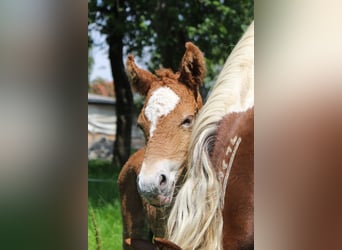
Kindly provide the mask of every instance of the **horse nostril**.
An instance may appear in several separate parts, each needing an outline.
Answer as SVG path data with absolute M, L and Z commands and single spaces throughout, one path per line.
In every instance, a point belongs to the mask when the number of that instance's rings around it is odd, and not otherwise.
M 167 179 L 165 175 L 163 174 L 160 175 L 160 180 L 159 185 L 162 187 L 166 185 L 167 181 Z

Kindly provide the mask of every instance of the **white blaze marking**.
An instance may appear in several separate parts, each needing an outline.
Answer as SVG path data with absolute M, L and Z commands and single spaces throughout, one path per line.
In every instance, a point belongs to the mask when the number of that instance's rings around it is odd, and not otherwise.
M 151 122 L 150 131 L 150 137 L 152 137 L 153 133 L 156 128 L 157 122 L 159 117 L 165 116 L 171 112 L 176 106 L 179 102 L 179 96 L 173 91 L 168 87 L 161 87 L 154 91 L 147 104 L 145 108 L 145 115 L 150 122 Z

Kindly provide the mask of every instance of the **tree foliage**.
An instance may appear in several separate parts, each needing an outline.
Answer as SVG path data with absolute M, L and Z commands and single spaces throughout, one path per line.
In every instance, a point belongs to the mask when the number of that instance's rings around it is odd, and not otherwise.
M 123 45 L 127 47 L 127 52 L 131 52 L 140 57 L 151 57 L 145 64 L 150 69 L 158 68 L 161 66 L 177 70 L 179 65 L 180 59 L 184 52 L 184 45 L 186 41 L 193 41 L 205 54 L 208 69 L 209 79 L 213 79 L 221 66 L 246 28 L 253 19 L 254 2 L 249 0 L 185 0 L 181 1 L 177 0 L 153 0 L 125 1 L 91 0 L 89 4 L 89 13 L 90 19 L 103 34 L 110 34 L 112 28 L 108 25 L 108 21 L 112 19 L 118 19 L 113 10 L 113 2 L 119 2 L 119 7 L 118 12 L 121 22 L 116 21 L 115 25 L 124 33 Z

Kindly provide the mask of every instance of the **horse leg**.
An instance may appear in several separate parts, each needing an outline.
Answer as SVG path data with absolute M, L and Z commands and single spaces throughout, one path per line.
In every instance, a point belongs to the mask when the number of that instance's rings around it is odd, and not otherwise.
M 139 173 L 143 158 L 144 154 L 144 149 L 141 149 L 130 157 L 122 169 L 120 173 L 118 178 L 118 182 L 120 197 L 121 213 L 122 217 L 123 229 L 123 249 L 127 250 L 130 249 L 138 249 L 139 244 L 134 244 L 138 241 L 134 239 L 138 239 L 146 242 L 145 243 L 151 242 L 151 235 L 148 223 L 145 215 L 143 202 L 137 190 L 136 178 Z M 149 248 L 144 247 L 145 250 Z

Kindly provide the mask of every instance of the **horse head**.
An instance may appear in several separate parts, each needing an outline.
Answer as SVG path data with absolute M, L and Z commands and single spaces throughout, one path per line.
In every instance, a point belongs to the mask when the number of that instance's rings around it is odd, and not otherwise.
M 144 157 L 140 172 L 137 179 L 138 192 L 151 204 L 157 206 L 169 205 L 172 200 L 177 180 L 181 174 L 187 157 L 188 149 L 192 127 L 195 118 L 198 111 L 202 106 L 202 100 L 199 91 L 199 87 L 202 83 L 205 76 L 205 64 L 203 56 L 200 50 L 189 41 L 186 45 L 186 50 L 181 62 L 180 71 L 175 73 L 168 69 L 162 69 L 156 70 L 155 74 L 139 68 L 134 62 L 134 58 L 131 54 L 127 60 L 127 73 L 132 86 L 137 92 L 146 97 L 143 107 L 138 118 L 138 126 L 143 130 L 146 140 L 146 144 Z

